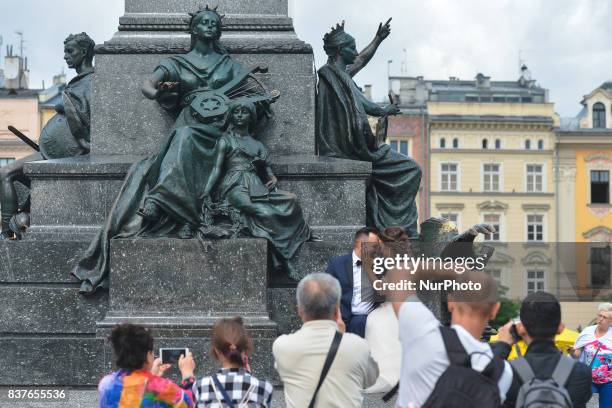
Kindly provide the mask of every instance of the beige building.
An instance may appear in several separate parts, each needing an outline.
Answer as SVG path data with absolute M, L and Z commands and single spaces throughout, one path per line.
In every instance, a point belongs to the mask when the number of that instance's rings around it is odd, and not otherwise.
M 31 90 L 27 89 L 19 90 L 13 92 L 5 89 L 0 89 L 0 166 L 7 164 L 14 160 L 25 156 L 32 153 L 32 149 L 14 136 L 8 129 L 8 125 L 12 125 L 26 135 L 34 140 L 38 140 L 41 127 L 41 122 L 39 106 L 39 90 Z
M 455 222 L 460 230 L 465 230 L 478 223 L 487 223 L 496 226 L 497 232 L 485 238 L 486 244 L 496 247 L 494 256 L 486 269 L 499 283 L 508 288 L 507 297 L 521 298 L 531 291 L 542 290 L 558 293 L 555 259 L 556 215 L 553 170 L 555 139 L 554 129 L 559 123 L 553 104 L 548 101 L 548 92 L 531 79 L 525 66 L 520 77 L 517 81 L 493 81 L 481 73 L 473 80 L 454 79 L 431 81 L 421 78 L 396 78 L 400 84 L 391 82 L 391 87 L 403 103 L 426 103 L 429 122 L 429 156 L 428 160 L 429 210 L 431 216 L 442 216 Z

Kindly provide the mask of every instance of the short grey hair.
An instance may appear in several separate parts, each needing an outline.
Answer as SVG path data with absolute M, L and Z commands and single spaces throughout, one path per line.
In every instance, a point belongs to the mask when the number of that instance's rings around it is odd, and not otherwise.
M 608 312 L 612 311 L 612 303 L 607 302 L 605 303 L 600 303 L 598 306 L 598 311 L 604 311 Z
M 340 301 L 341 293 L 340 285 L 337 279 L 328 273 L 311 273 L 302 279 L 298 284 L 296 293 L 298 308 L 302 310 L 302 313 L 311 319 L 332 319 L 336 309 Z

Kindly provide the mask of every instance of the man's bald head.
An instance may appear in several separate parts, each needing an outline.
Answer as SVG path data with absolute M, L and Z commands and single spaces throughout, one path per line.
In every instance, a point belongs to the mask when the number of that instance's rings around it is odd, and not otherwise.
M 340 301 L 341 291 L 340 285 L 337 279 L 331 275 L 326 273 L 312 273 L 303 278 L 298 284 L 296 294 L 298 307 L 306 320 L 334 319 L 335 313 Z

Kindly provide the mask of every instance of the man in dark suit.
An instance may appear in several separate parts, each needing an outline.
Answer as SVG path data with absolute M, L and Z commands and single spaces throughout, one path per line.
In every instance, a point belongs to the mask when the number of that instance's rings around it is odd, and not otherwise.
M 326 272 L 334 276 L 340 283 L 342 292 L 341 297 L 341 314 L 348 332 L 364 337 L 367 318 L 368 314 L 378 306 L 375 300 L 375 292 L 369 280 L 365 276 L 362 280 L 362 269 L 361 265 L 362 243 L 379 243 L 379 236 L 377 230 L 370 228 L 361 228 L 355 233 L 353 250 L 351 253 L 332 258 L 328 264 Z

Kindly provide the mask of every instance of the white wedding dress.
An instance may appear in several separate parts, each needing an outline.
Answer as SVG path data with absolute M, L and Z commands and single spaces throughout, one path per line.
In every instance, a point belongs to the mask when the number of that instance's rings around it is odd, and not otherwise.
M 401 361 L 401 346 L 399 338 L 399 326 L 397 317 L 390 302 L 385 302 L 368 315 L 365 331 L 365 338 L 369 345 L 373 358 L 377 361 L 379 368 L 379 376 L 375 384 L 365 390 L 366 393 L 381 393 L 390 391 L 399 381 L 400 377 Z

